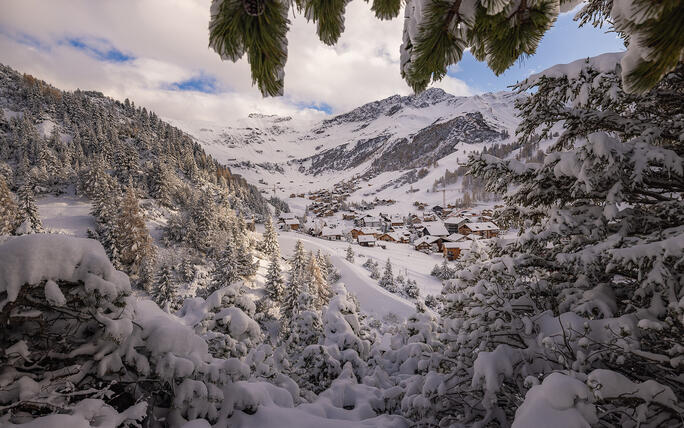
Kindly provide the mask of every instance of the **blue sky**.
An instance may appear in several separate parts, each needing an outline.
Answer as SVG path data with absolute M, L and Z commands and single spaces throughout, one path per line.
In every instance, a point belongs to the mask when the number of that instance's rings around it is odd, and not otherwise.
M 235 63 L 224 61 L 208 47 L 208 29 L 210 0 L 119 0 L 115 2 L 22 0 L 7 2 L 0 17 L 0 62 L 45 80 L 60 88 L 96 90 L 119 100 L 127 98 L 168 119 L 224 122 L 253 113 L 308 116 L 319 118 L 326 115 L 343 113 L 363 104 L 395 95 L 408 95 L 412 92 L 399 73 L 399 52 L 403 31 L 403 14 L 391 21 L 377 21 L 368 2 L 353 0 L 346 7 L 345 30 L 335 47 L 322 44 L 315 33 L 315 25 L 296 13 L 288 37 L 288 59 L 285 71 L 285 96 L 265 99 L 253 85 L 249 66 L 244 58 Z M 504 89 L 529 75 L 554 65 L 604 53 L 625 50 L 615 35 L 589 26 L 579 29 L 571 12 L 560 16 L 554 27 L 547 32 L 534 56 L 521 60 L 499 77 L 467 53 L 459 64 L 453 66 L 443 80 L 433 85 L 453 94 L 463 96 Z
M 546 33 L 537 49 L 535 55 L 520 60 L 514 65 L 501 75 L 497 76 L 487 67 L 486 63 L 477 61 L 470 53 L 466 52 L 461 62 L 451 68 L 448 75 L 463 80 L 468 86 L 478 91 L 487 92 L 503 90 L 519 81 L 523 80 L 530 75 L 560 63 L 568 63 L 578 59 L 594 56 L 608 52 L 616 52 L 625 50 L 623 43 L 614 33 L 606 33 L 606 28 L 601 29 L 588 25 L 579 28 L 577 23 L 572 20 L 574 13 L 567 13 L 559 16 L 553 28 Z

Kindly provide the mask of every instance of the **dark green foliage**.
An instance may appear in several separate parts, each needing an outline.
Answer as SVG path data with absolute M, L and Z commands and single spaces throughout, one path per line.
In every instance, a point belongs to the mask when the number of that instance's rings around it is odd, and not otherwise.
M 378 19 L 385 20 L 394 18 L 398 16 L 401 8 L 402 0 L 374 0 L 372 5 L 371 10 L 375 12 L 375 15 Z
M 338 40 L 344 29 L 344 14 L 346 6 L 349 0 L 295 0 L 299 10 L 303 12 L 307 19 L 312 21 L 317 24 L 317 33 L 321 41 L 328 45 L 334 45 Z
M 248 61 L 251 66 L 253 83 L 257 84 L 263 95 L 274 96 L 283 94 L 284 87 L 283 80 L 283 71 L 287 57 L 287 42 L 286 35 L 289 28 L 289 21 L 287 17 L 289 2 L 277 0 L 264 0 L 263 13 L 256 16 L 248 14 L 241 0 L 226 0 L 221 3 L 216 15 L 212 15 L 210 25 L 210 45 L 221 57 L 235 61 L 239 60 L 246 52 Z

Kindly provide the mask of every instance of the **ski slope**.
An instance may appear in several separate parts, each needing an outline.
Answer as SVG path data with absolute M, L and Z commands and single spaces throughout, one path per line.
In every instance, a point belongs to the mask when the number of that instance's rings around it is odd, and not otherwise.
M 404 320 L 415 312 L 415 302 L 388 291 L 378 285 L 378 281 L 371 278 L 368 271 L 361 266 L 368 257 L 378 262 L 382 271 L 388 257 L 392 260 L 394 274 L 402 273 L 405 277 L 416 280 L 420 289 L 423 298 L 428 294 L 440 294 L 442 286 L 439 280 L 429 275 L 434 265 L 441 262 L 441 257 L 434 255 L 430 255 L 414 251 L 411 245 L 388 243 L 386 250 L 379 247 L 370 248 L 351 245 L 356 255 L 355 263 L 348 262 L 344 257 L 349 243 L 342 241 L 330 241 L 295 232 L 279 232 L 279 240 L 283 256 L 290 258 L 297 240 L 301 240 L 304 247 L 307 251 L 320 251 L 329 254 L 332 262 L 339 269 L 341 276 L 340 282 L 344 283 L 348 290 L 356 295 L 363 312 L 376 318 L 383 319 L 395 316 L 400 320 Z

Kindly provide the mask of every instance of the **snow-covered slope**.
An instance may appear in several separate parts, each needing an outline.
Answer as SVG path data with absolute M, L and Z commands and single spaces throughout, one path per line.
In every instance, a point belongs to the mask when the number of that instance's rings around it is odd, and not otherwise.
M 290 194 L 331 187 L 335 183 L 358 176 L 364 181 L 363 188 L 352 195 L 352 200 L 380 198 L 408 199 L 406 193 L 409 188 L 419 189 L 421 200 L 442 202 L 442 193 L 427 195 L 436 178 L 443 176 L 446 169 L 452 171 L 465 161 L 469 153 L 482 151 L 483 147 L 510 143 L 519 120 L 515 115 L 514 101 L 521 96 L 507 91 L 466 97 L 456 97 L 434 87 L 420 94 L 402 97 L 398 95 L 363 105 L 349 112 L 320 121 L 309 122 L 295 118 L 253 114 L 227 125 L 202 123 L 176 122 L 178 126 L 195 136 L 209 153 L 243 175 L 251 182 L 257 182 L 264 193 L 286 197 Z M 458 189 L 447 189 L 451 199 L 462 196 Z

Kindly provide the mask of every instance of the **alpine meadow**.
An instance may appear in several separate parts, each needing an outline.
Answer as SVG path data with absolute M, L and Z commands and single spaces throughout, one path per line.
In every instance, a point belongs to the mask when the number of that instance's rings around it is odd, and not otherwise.
M 122 0 L 118 2 L 3 0 L 0 15 L 0 427 L 345 428 L 641 428 L 684 427 L 684 0 Z

